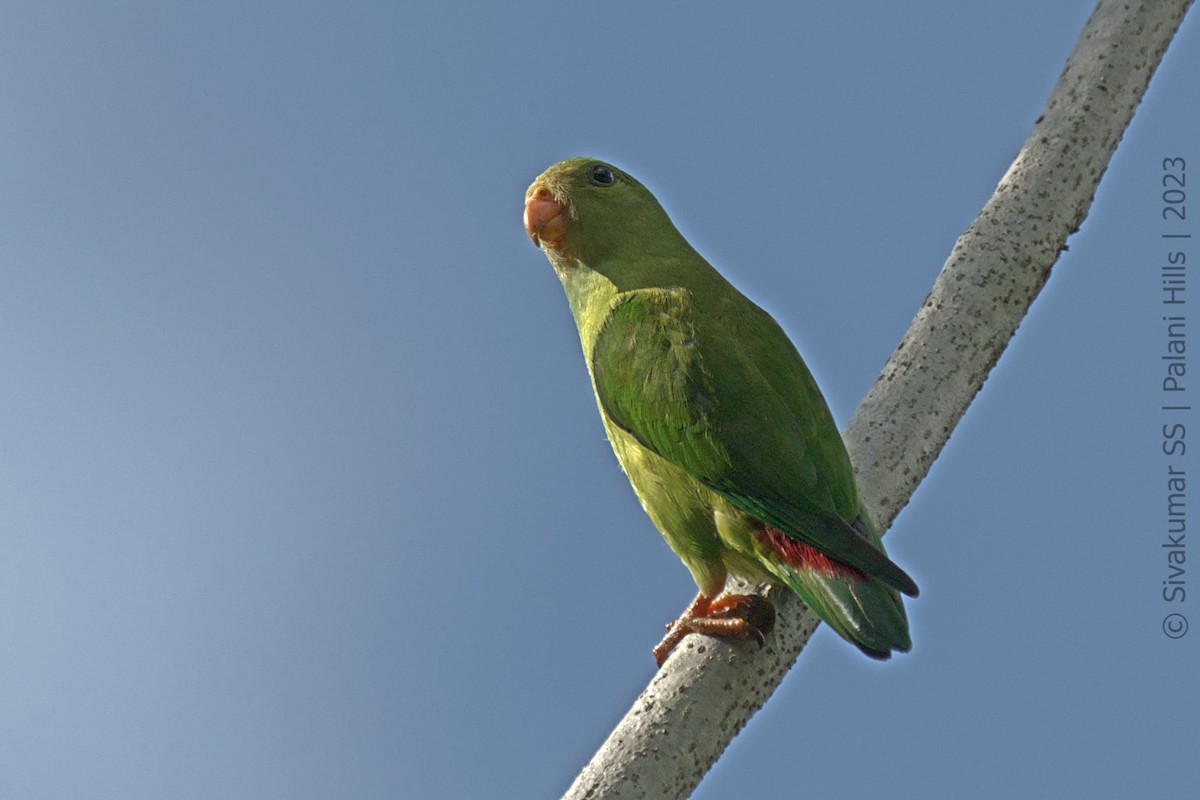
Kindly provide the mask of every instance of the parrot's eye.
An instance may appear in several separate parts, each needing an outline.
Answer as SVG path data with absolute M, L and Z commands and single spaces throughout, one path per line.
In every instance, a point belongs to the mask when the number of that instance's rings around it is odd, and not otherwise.
M 612 186 L 616 181 L 616 177 L 610 168 L 602 164 L 596 164 L 591 167 L 589 171 L 589 182 L 594 185 L 603 186 Z

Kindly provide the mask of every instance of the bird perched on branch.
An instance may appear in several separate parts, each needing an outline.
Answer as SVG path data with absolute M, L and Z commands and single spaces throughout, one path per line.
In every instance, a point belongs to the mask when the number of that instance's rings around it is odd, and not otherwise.
M 826 402 L 796 348 L 773 319 L 728 282 L 688 244 L 651 193 L 627 173 L 596 159 L 576 158 L 553 165 L 535 180 L 525 195 L 524 225 L 533 242 L 545 252 L 567 293 L 607 436 L 644 509 L 692 574 L 700 592 L 653 652 L 660 667 L 674 646 L 690 632 L 763 641 L 774 623 L 774 608 L 761 596 L 722 594 L 728 574 L 789 586 L 832 628 L 871 657 L 882 659 L 912 646 L 900 594 L 918 595 L 916 583 L 885 554 L 879 533 L 859 497 L 849 457 Z

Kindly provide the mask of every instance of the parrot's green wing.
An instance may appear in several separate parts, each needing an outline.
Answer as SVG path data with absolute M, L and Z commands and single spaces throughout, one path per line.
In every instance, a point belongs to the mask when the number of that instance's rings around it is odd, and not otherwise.
M 701 298 L 684 289 L 641 289 L 618 294 L 594 339 L 590 359 L 598 402 L 611 423 L 632 435 L 640 444 L 678 466 L 750 516 L 902 593 L 917 595 L 916 583 L 854 525 L 862 513 L 849 460 L 823 397 L 793 345 L 771 317 L 729 287 L 714 286 Z

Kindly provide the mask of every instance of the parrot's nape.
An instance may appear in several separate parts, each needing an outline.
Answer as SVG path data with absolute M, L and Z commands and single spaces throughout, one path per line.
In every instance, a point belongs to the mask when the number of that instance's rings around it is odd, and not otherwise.
M 758 595 L 722 594 L 727 575 L 784 584 L 796 592 L 826 623 L 869 656 L 882 659 L 912 647 L 901 594 L 917 596 L 917 584 L 886 555 L 879 532 L 860 499 L 849 457 L 825 400 L 797 350 L 776 322 L 722 277 L 683 238 L 652 194 L 628 174 L 596 159 L 577 158 L 555 164 L 536 179 L 525 194 L 525 230 L 548 257 L 567 293 L 607 436 L 644 509 L 694 577 L 700 592 L 653 652 L 659 665 L 689 631 L 763 642 L 774 621 L 774 607 Z

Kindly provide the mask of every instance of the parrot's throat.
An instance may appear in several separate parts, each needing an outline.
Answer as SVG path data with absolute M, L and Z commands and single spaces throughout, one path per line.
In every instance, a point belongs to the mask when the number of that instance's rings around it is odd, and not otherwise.
M 863 582 L 867 580 L 867 576 L 859 570 L 849 565 L 831 558 L 813 547 L 792 539 L 780 530 L 764 524 L 758 532 L 759 537 L 780 559 L 793 568 L 814 572 L 818 574 L 856 582 Z
M 574 317 L 582 339 L 585 343 L 593 341 L 618 292 L 617 287 L 604 276 L 579 262 L 575 262 L 569 266 L 560 269 L 556 263 L 556 271 L 563 285 Z

